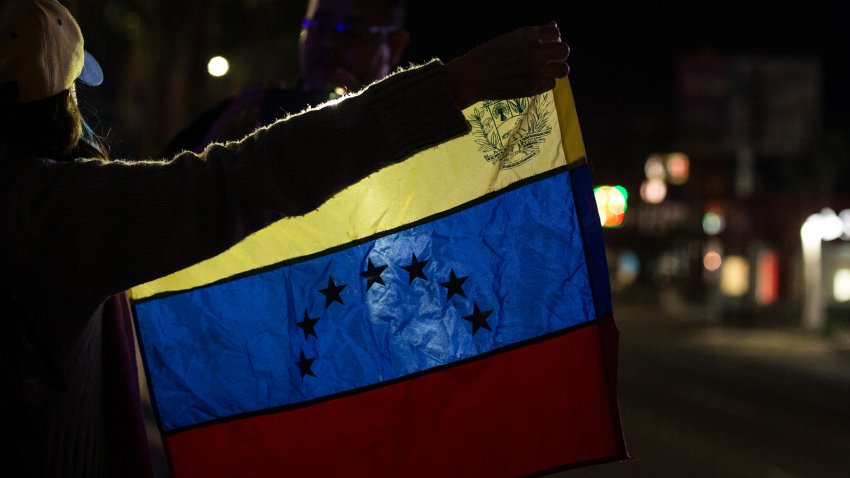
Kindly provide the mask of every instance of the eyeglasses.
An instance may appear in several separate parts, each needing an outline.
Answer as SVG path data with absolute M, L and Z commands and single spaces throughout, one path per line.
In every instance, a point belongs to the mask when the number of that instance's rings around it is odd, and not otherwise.
M 317 33 L 328 34 L 336 34 L 355 39 L 363 39 L 377 35 L 385 35 L 396 31 L 400 27 L 393 25 L 370 25 L 364 22 L 352 21 L 335 21 L 329 18 L 323 17 L 315 17 L 311 19 L 304 19 L 301 24 L 302 29 Z

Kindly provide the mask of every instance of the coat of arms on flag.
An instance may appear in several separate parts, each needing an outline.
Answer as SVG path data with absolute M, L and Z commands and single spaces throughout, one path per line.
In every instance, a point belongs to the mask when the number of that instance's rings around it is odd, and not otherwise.
M 161 430 L 176 478 L 200 476 L 518 476 L 628 458 L 620 426 L 616 394 L 617 331 L 614 322 L 602 234 L 570 86 L 565 78 L 550 93 L 530 98 L 479 103 L 464 111 L 473 128 L 470 134 L 428 150 L 378 172 L 337 195 L 313 213 L 276 222 L 217 257 L 131 291 L 143 359 Z

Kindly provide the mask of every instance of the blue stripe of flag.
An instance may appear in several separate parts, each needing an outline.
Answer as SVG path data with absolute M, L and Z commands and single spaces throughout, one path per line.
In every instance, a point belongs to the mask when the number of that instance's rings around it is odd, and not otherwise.
M 575 206 L 578 212 L 584 241 L 584 252 L 586 257 L 594 299 L 595 308 L 600 317 L 613 314 L 613 308 L 611 297 L 610 281 L 606 256 L 604 246 L 603 232 L 596 202 L 593 192 L 593 184 L 589 167 L 587 163 L 571 171 L 570 177 L 575 201 Z
M 219 284 L 136 304 L 143 349 L 162 426 L 166 432 L 218 419 L 311 400 L 364 387 L 458 361 L 595 319 L 594 305 L 570 177 L 575 171 L 558 173 L 445 217 L 320 257 Z M 373 285 L 363 274 L 372 262 Z M 411 266 L 421 264 L 420 274 Z

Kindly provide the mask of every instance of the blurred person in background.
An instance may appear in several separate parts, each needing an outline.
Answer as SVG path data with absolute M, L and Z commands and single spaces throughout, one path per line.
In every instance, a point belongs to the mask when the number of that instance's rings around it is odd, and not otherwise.
M 437 60 L 393 74 L 344 99 L 274 123 L 236 142 L 210 144 L 201 154 L 187 151 L 163 161 L 112 161 L 84 121 L 78 107 L 75 82 L 97 85 L 103 78 L 99 67 L 83 48 L 83 36 L 73 16 L 55 0 L 0 0 L 0 259 L 3 268 L 0 331 L 0 401 L 7 444 L 0 448 L 6 468 L 23 477 L 147 477 L 153 474 L 141 406 L 131 312 L 123 290 L 168 274 L 218 254 L 276 219 L 310 212 L 342 189 L 377 170 L 471 130 L 461 111 L 477 101 L 528 96 L 548 91 L 567 71 L 568 48 L 554 23 L 522 28 L 491 40 L 445 65 Z
M 233 97 L 228 98 L 201 114 L 174 137 L 164 149 L 163 156 L 169 156 L 184 150 L 201 151 L 209 142 L 240 139 L 258 127 L 304 109 L 338 97 L 347 92 L 356 91 L 373 82 L 387 76 L 399 63 L 409 41 L 409 32 L 405 29 L 406 7 L 404 0 L 309 0 L 299 36 L 298 50 L 300 73 L 298 84 L 290 88 L 283 88 L 279 85 L 259 84 L 248 85 Z

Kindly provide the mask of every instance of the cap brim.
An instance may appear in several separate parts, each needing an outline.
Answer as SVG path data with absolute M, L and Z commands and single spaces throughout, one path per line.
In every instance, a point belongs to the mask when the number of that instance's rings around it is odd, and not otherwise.
M 88 86 L 99 86 L 104 80 L 102 69 L 96 59 L 88 52 L 84 50 L 84 63 L 83 68 L 78 78 L 79 81 Z

